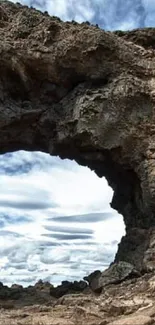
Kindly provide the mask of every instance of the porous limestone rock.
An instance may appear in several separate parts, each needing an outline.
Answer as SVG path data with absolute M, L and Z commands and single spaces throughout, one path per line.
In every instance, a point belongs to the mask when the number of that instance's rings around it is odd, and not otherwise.
M 0 315 L 0 324 L 11 325 L 19 324 L 22 325 L 36 325 L 40 324 L 53 325 L 70 325 L 68 324 L 77 325 L 128 325 L 151 325 L 155 324 L 155 272 L 149 272 L 140 277 L 127 279 L 121 283 L 113 284 L 109 284 L 105 289 L 103 293 L 99 295 L 89 291 L 68 294 L 58 299 L 54 298 L 47 293 L 43 292 L 42 288 L 41 281 L 33 287 L 25 288 L 22 289 L 22 295 L 18 297 L 12 297 L 11 292 L 14 289 L 5 287 L 11 294 L 4 298 L 6 299 L 0 298 L 0 306 L 1 310 Z M 1 282 L 0 286 L 2 291 L 3 286 Z M 18 288 L 15 284 L 14 288 Z
M 105 176 L 114 193 L 111 206 L 123 215 L 127 234 L 121 241 L 115 261 L 124 261 L 132 263 L 140 270 L 147 270 L 148 259 L 153 266 L 155 245 L 153 236 L 155 227 L 155 44 L 155 29 L 151 28 L 124 32 L 108 32 L 86 23 L 79 24 L 68 22 L 62 22 L 58 17 L 51 17 L 47 14 L 17 3 L 1 1 L 0 6 L 0 147 L 1 153 L 17 150 L 38 150 L 64 158 L 75 159 L 79 164 L 88 166 L 100 177 Z
M 99 284 L 99 279 L 101 278 L 102 272 L 98 270 L 97 270 L 93 272 L 87 276 L 84 277 L 84 280 L 88 282 L 89 286 L 94 292 L 98 292 L 100 293 L 103 287 L 100 287 Z
M 126 317 L 119 320 L 118 318 L 117 320 L 110 323 L 107 325 L 153 325 L 154 321 L 148 316 L 134 316 L 130 317 Z
M 95 292 L 96 292 L 100 293 L 104 287 L 110 284 L 116 284 L 120 283 L 126 279 L 132 278 L 140 276 L 140 274 L 135 268 L 132 264 L 126 262 L 120 261 L 120 262 L 112 264 L 108 269 L 102 272 L 98 271 L 96 271 L 91 274 L 87 277 L 84 277 L 84 280 L 88 281 L 89 283 L 90 288 Z

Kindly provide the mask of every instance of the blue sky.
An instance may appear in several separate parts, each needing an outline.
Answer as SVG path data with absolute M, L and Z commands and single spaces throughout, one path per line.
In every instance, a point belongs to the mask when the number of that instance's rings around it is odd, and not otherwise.
M 55 15 L 59 17 L 63 20 L 71 20 L 73 19 L 79 22 L 85 21 L 89 21 L 93 23 L 98 23 L 101 28 L 112 30 L 117 29 L 121 29 L 123 30 L 136 28 L 141 27 L 146 27 L 150 26 L 154 27 L 155 7 L 155 0 L 90 0 L 29 0 L 21 0 L 21 4 L 26 4 L 30 6 L 33 6 L 43 11 L 48 11 L 50 15 Z
M 113 260 L 119 240 L 124 233 L 123 218 L 110 208 L 110 202 L 112 198 L 112 191 L 104 178 L 98 178 L 94 172 L 85 167 L 79 166 L 75 161 L 62 160 L 58 157 L 53 157 L 40 152 L 29 152 L 19 151 L 14 153 L 9 153 L 0 156 L 0 183 L 1 187 L 0 200 L 0 280 L 9 285 L 16 282 L 26 285 L 32 284 L 41 278 L 56 284 L 65 279 L 72 280 L 81 278 L 96 269 L 104 269 Z M 102 28 L 110 30 L 119 29 L 126 30 L 141 27 L 154 26 L 155 12 L 155 0 L 149 0 L 75 0 L 21 0 L 20 2 L 37 8 L 59 17 L 64 20 L 89 21 L 98 25 Z

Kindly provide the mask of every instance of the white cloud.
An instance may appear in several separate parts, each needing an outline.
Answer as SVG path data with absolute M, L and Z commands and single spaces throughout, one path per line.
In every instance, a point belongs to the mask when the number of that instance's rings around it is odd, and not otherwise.
M 67 246 L 67 245 L 51 248 L 45 247 L 41 250 L 37 244 L 32 242 L 28 242 L 28 240 L 19 240 L 15 245 L 11 245 L 6 239 L 7 249 L 1 249 L 0 252 L 1 256 L 0 263 L 1 281 L 4 277 L 6 283 L 10 285 L 14 282 L 19 281 L 17 282 L 27 286 L 28 282 L 33 283 L 38 280 L 41 275 L 43 279 L 49 278 L 51 282 L 55 284 L 66 279 L 80 279 L 91 272 L 95 269 L 104 269 L 111 261 L 114 256 L 115 250 L 114 244 L 109 243 L 109 246 L 104 244 L 88 245 L 82 244 L 78 250 L 76 244 Z M 7 254 L 7 258 L 3 255 Z
M 103 268 L 111 262 L 117 249 L 117 243 L 120 239 L 124 231 L 122 217 L 110 208 L 109 202 L 111 201 L 112 191 L 108 186 L 106 179 L 97 177 L 94 172 L 85 167 L 80 166 L 75 162 L 54 157 L 38 152 L 32 153 L 21 151 L 1 156 L 0 163 L 1 169 L 4 173 L 1 173 L 0 214 L 1 223 L 0 240 L 0 263 L 1 277 L 4 278 L 6 283 L 19 282 L 26 285 L 30 282 L 38 280 L 41 276 L 45 279 L 50 278 L 51 282 L 55 283 L 65 279 L 81 278 L 87 273 L 91 272 L 96 268 Z M 84 218 L 85 224 L 81 222 L 81 218 Z M 115 244 L 110 242 L 115 240 Z M 103 233 L 100 231 L 102 226 Z M 119 230 L 116 229 L 116 223 Z M 72 221 L 70 224 L 70 217 Z
M 95 234 L 94 234 L 97 241 L 103 243 L 103 242 L 106 243 L 114 241 L 116 239 L 121 238 L 122 234 L 124 234 L 124 224 L 122 216 L 116 213 L 114 217 L 101 222 L 97 224 L 95 230 Z

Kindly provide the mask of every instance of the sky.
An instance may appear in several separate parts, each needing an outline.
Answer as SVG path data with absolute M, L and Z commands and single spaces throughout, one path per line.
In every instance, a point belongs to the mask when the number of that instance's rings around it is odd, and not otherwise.
M 0 198 L 0 280 L 9 286 L 13 283 L 19 283 L 25 286 L 35 283 L 41 278 L 54 284 L 58 284 L 63 280 L 79 280 L 91 272 L 97 269 L 105 269 L 113 259 L 119 242 L 124 230 L 123 218 L 110 207 L 109 203 L 112 197 L 112 189 L 109 187 L 105 178 L 100 178 L 92 171 L 88 167 L 79 166 L 75 161 L 65 160 L 39 152 L 34 152 L 18 151 L 13 153 L 9 153 L 0 156 L 0 183 L 1 187 Z
M 43 11 L 48 11 L 50 15 L 54 15 L 59 17 L 63 20 L 67 21 L 74 20 L 79 22 L 86 21 L 90 21 L 91 23 L 98 24 L 102 28 L 110 30 L 114 30 L 118 29 L 123 30 L 132 29 L 142 27 L 154 27 L 155 9 L 155 0 L 77 0 L 21 0 L 17 2 L 31 6 L 32 6 Z M 16 0 L 12 1 L 16 3 Z
M 110 206 L 113 193 L 105 178 L 100 178 L 88 168 L 80 166 L 74 161 L 60 159 L 41 152 L 32 152 L 19 151 L 0 156 L 0 184 L 1 188 L 0 197 L 0 281 L 8 285 L 19 283 L 25 286 L 33 284 L 41 278 L 54 284 L 58 284 L 63 280 L 79 280 L 93 271 L 98 269 L 103 270 L 113 261 L 120 239 L 125 232 L 123 218 L 114 210 Z M 149 0 L 65 0 L 20 0 L 21 4 L 26 4 L 59 17 L 63 20 L 89 21 L 107 30 L 125 30 L 143 27 L 153 27 L 155 19 L 155 0 Z

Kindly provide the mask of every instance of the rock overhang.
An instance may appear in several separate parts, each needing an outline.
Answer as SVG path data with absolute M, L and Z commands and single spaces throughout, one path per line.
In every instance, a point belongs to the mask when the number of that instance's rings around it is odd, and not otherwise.
M 154 45 L 155 29 L 151 28 L 137 30 L 129 32 L 108 32 L 86 23 L 80 24 L 62 21 L 56 17 L 52 17 L 35 9 L 6 1 L 2 1 L 0 5 L 0 109 L 0 153 L 22 149 L 31 151 L 38 150 L 65 158 L 75 159 L 80 165 L 86 165 L 95 171 L 99 177 L 105 176 L 114 193 L 112 207 L 118 210 L 123 216 L 126 227 L 127 234 L 120 245 L 116 259 L 131 262 L 140 269 L 145 268 L 147 258 L 151 259 L 153 255 L 153 231 L 155 224 L 155 117 L 154 109 L 155 101 L 155 54 Z

